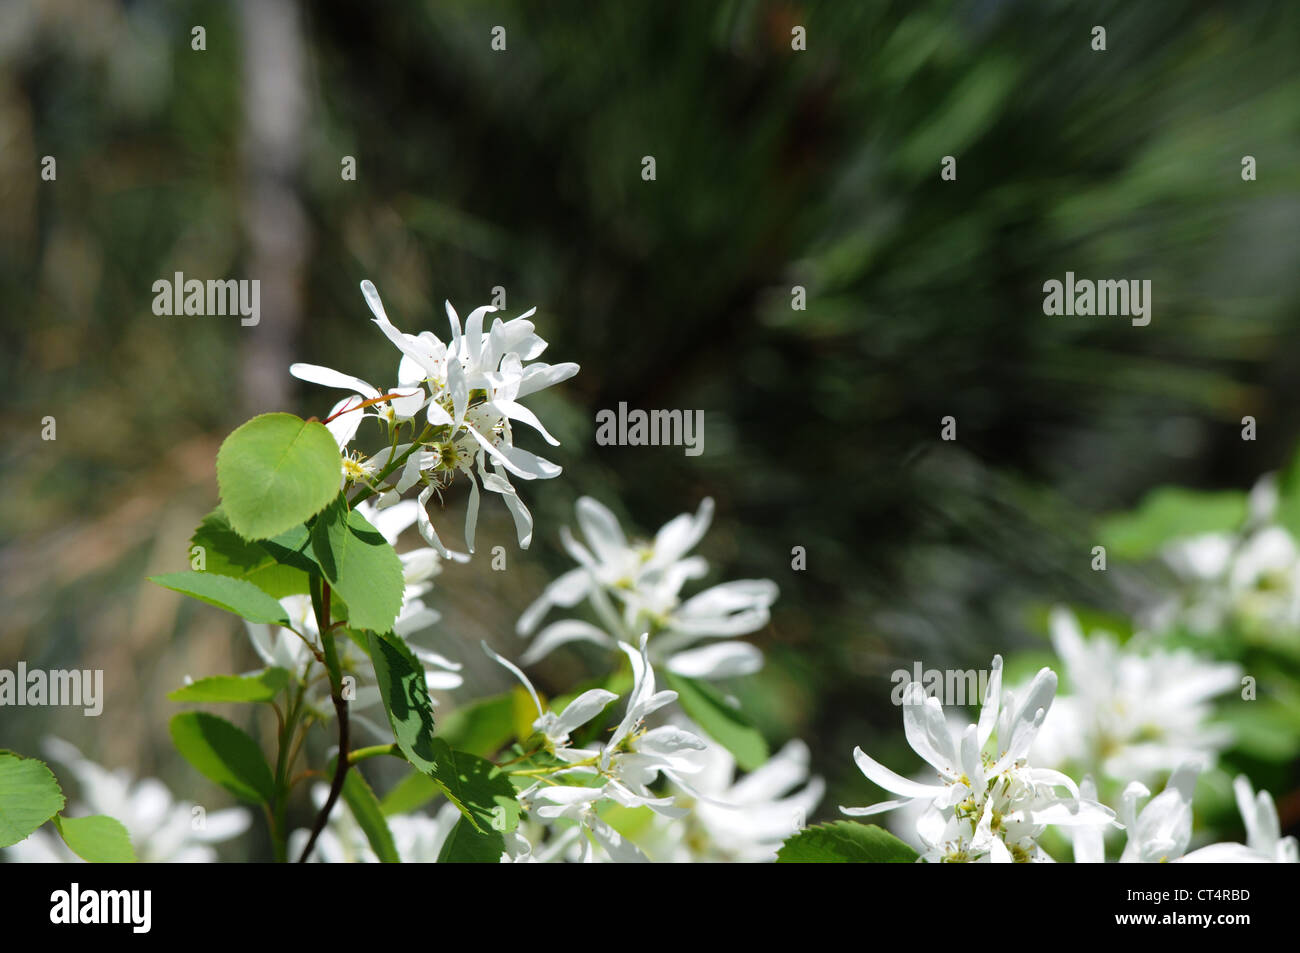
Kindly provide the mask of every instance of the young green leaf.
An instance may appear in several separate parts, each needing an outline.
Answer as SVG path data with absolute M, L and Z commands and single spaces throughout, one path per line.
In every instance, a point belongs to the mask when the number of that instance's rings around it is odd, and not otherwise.
M 246 580 L 204 572 L 187 571 L 150 576 L 150 581 L 241 616 L 251 622 L 289 624 L 288 614 L 276 599 Z
M 175 746 L 196 770 L 242 800 L 256 804 L 271 801 L 275 789 L 271 771 L 257 744 L 248 734 L 224 719 L 203 712 L 186 712 L 174 716 L 170 723 L 170 732 Z
M 23 840 L 65 807 L 65 799 L 54 775 L 44 763 L 38 760 L 21 757 L 9 751 L 0 751 L 0 848 L 10 846 Z
M 272 667 L 256 675 L 248 676 L 218 675 L 197 680 L 168 694 L 167 699 L 178 702 L 209 703 L 244 703 L 271 702 L 288 683 L 289 672 L 284 668 Z
M 364 833 L 372 849 L 382 863 L 400 863 L 401 861 L 379 802 L 370 786 L 357 768 L 353 768 L 346 775 L 341 796 Z
M 57 816 L 53 819 L 55 828 L 69 848 L 82 859 L 94 863 L 134 863 L 137 859 L 126 828 L 118 821 L 103 814 L 76 818 Z
M 402 606 L 404 584 L 401 562 L 392 546 L 360 513 L 348 509 L 346 501 L 341 495 L 314 520 L 311 530 L 311 542 L 315 557 L 326 579 L 348 604 L 350 626 L 379 632 L 390 630 Z
M 246 580 L 275 598 L 309 592 L 309 573 L 315 564 L 308 559 L 306 572 L 301 563 L 293 560 L 291 551 L 282 558 L 269 546 L 274 540 L 248 541 L 235 532 L 220 506 L 205 517 L 191 537 L 191 547 L 201 547 L 203 564 L 197 567 L 207 572 Z M 306 546 L 306 528 L 300 524 L 296 528 L 301 531 L 300 543 Z M 275 539 L 280 540 L 294 532 L 290 531 Z
M 778 852 L 777 863 L 910 863 L 916 861 L 918 855 L 911 847 L 878 826 L 843 820 L 807 828 L 788 838 Z
M 681 708 L 712 738 L 728 750 L 743 770 L 751 771 L 761 766 L 769 757 L 769 749 L 761 733 L 751 725 L 745 716 L 726 702 L 712 686 L 698 680 L 677 675 L 669 671 L 664 673 L 669 687 L 678 692 Z
M 233 529 L 246 539 L 265 539 L 279 535 L 323 509 L 338 495 L 343 461 L 334 438 L 320 422 L 308 422 L 288 413 L 269 413 L 254 418 L 233 431 L 222 444 L 217 459 L 217 474 L 223 509 Z

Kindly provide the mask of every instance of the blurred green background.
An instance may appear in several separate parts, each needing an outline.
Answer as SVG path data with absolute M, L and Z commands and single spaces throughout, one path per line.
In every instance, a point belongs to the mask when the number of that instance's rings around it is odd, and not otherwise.
M 0 744 L 33 755 L 55 733 L 106 765 L 158 776 L 189 800 L 221 800 L 170 748 L 165 694 L 185 677 L 251 669 L 258 663 L 236 620 L 143 582 L 146 573 L 186 568 L 188 534 L 217 499 L 212 459 L 223 435 L 252 413 L 276 409 L 323 416 L 338 395 L 291 379 L 290 362 L 312 361 L 382 382 L 393 375 L 394 352 L 370 322 L 357 283 L 372 278 L 399 327 L 445 334 L 444 298 L 464 313 L 504 286 L 510 316 L 534 305 L 551 361 L 577 360 L 583 371 L 532 404 L 559 439 L 563 477 L 522 488 L 538 522 L 533 548 L 520 554 L 503 507 L 485 505 L 479 552 L 505 544 L 510 568 L 448 567 L 430 601 L 444 613 L 438 646 L 466 664 L 467 684 L 443 705 L 505 687 L 507 678 L 476 650 L 480 638 L 518 655 L 514 618 L 567 563 L 556 538 L 578 495 L 593 494 L 645 533 L 712 494 L 720 512 L 703 546 L 714 580 L 768 576 L 782 587 L 771 626 L 752 637 L 770 659 L 763 674 L 732 686 L 773 742 L 802 736 L 830 787 L 822 812 L 872 799 L 849 755 L 856 744 L 905 770 L 889 675 L 896 667 L 985 668 L 992 654 L 1041 645 L 1041 606 L 1060 600 L 1118 613 L 1132 608 L 1111 574 L 1089 571 L 1093 521 L 1161 484 L 1242 488 L 1288 459 L 1300 431 L 1300 254 L 1300 6 L 1293 3 L 779 2 L 560 4 L 450 2 L 9 0 L 0 5 L 0 468 L 0 666 L 104 668 L 109 698 L 98 720 L 51 708 L 0 713 Z M 1041 284 L 1070 270 L 1081 277 L 1151 279 L 1153 322 L 1044 316 Z M 705 409 L 705 450 L 595 446 L 594 413 L 618 406 Z M 260 279 L 262 319 L 154 316 L 152 283 L 180 271 L 188 277 Z M 535 670 L 542 688 L 563 691 L 585 670 L 580 651 L 555 655 Z M 466 487 L 446 493 L 445 537 L 459 542 Z M 1286 827 L 1300 821 L 1300 803 L 1276 789 Z M 958 441 L 938 440 L 943 416 L 957 418 Z M 942 156 L 957 157 L 957 181 L 940 181 Z M 1108 50 L 1090 49 L 1092 25 L 1105 24 Z M 1242 156 L 1257 158 L 1258 181 L 1241 180 Z M 791 571 L 791 547 L 807 548 L 807 571 Z M 1258 418 L 1258 440 L 1240 439 L 1245 414 Z M 807 51 L 791 50 L 792 27 L 807 27 Z M 807 310 L 791 310 L 793 285 L 807 288 Z M 56 182 L 39 177 L 45 155 L 57 159 Z M 356 157 L 356 181 L 341 179 L 342 156 Z M 57 440 L 40 439 L 44 416 L 57 418 Z M 206 28 L 206 51 L 191 50 L 193 26 Z M 645 155 L 656 157 L 656 181 L 640 177 Z M 506 27 L 507 50 L 489 46 L 496 25 Z

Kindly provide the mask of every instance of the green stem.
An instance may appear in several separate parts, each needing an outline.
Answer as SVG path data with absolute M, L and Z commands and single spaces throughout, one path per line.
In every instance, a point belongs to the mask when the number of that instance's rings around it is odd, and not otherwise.
M 338 719 L 339 741 L 336 768 L 328 796 L 316 819 L 308 841 L 298 861 L 302 863 L 307 860 L 340 795 L 350 762 L 348 754 L 349 732 L 349 720 L 348 705 L 342 694 L 342 675 L 330 620 L 331 588 L 321 578 L 314 575 L 311 579 L 311 595 L 320 633 L 325 662 L 330 681 L 332 698 Z
M 289 688 L 290 702 L 280 726 L 274 791 L 275 795 L 269 814 L 271 822 L 272 837 L 277 862 L 287 862 L 287 830 L 286 819 L 288 799 L 291 787 L 287 776 L 292 767 L 294 734 L 300 717 L 305 689 L 301 685 Z
M 349 764 L 354 765 L 363 760 L 386 755 L 405 760 L 405 756 L 398 745 L 394 743 L 366 747 L 353 750 L 348 757 Z

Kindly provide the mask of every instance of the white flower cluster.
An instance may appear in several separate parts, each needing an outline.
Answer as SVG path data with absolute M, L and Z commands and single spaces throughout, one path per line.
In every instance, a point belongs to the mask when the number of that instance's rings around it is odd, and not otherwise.
M 530 665 L 563 644 L 582 640 L 614 651 L 622 644 L 634 642 L 638 634 L 649 633 L 649 660 L 681 676 L 711 679 L 750 674 L 762 668 L 763 656 L 759 648 L 736 639 L 766 625 L 779 588 L 769 579 L 725 581 L 683 600 L 681 591 L 686 582 L 706 576 L 708 564 L 700 555 L 688 555 L 709 528 L 714 508 L 712 499 L 706 497 L 695 514 L 681 514 L 662 526 L 652 541 L 629 541 L 613 512 L 595 500 L 585 496 L 577 502 L 576 515 L 585 540 L 580 542 L 566 526 L 561 533 L 562 544 L 578 566 L 555 579 L 521 616 L 516 627 L 520 635 L 530 636 L 552 607 L 571 608 L 586 600 L 605 628 L 577 619 L 562 619 L 538 631 L 521 661 Z
M 514 444 L 512 421 L 532 427 L 553 447 L 559 443 L 520 400 L 577 374 L 576 363 L 547 364 L 536 360 L 548 346 L 529 319 L 536 309 L 505 322 L 497 318 L 485 329 L 485 318 L 497 309 L 486 305 L 470 312 L 463 327 L 456 311 L 446 303 L 452 338 L 448 345 L 428 330 L 416 335 L 402 332 L 389 320 L 375 286 L 368 279 L 360 284 L 377 326 L 401 354 L 394 388 L 386 392 L 356 377 L 318 365 L 295 363 L 289 371 L 299 379 L 350 392 L 334 406 L 325 423 L 345 453 L 343 482 L 365 484 L 378 492 L 380 509 L 396 503 L 403 493 L 420 484 L 418 526 L 426 541 L 444 557 L 450 556 L 427 515 L 429 499 L 459 473 L 469 478 L 470 492 L 465 528 L 466 546 L 472 554 L 480 500 L 479 487 L 501 495 L 515 522 L 519 544 L 526 549 L 532 538 L 533 519 L 510 481 L 510 475 L 526 480 L 558 477 L 561 467 Z M 365 417 L 375 417 L 388 427 L 389 447 L 369 457 L 347 450 Z M 401 431 L 409 426 L 408 440 L 401 442 Z
M 1094 799 L 1083 796 L 1075 782 L 1059 771 L 1029 766 L 1028 754 L 1054 697 L 1058 678 L 1044 667 L 1024 691 L 1002 693 L 1002 658 L 996 655 L 978 722 L 953 731 L 937 698 L 927 697 L 920 682 L 910 683 L 904 694 L 904 728 L 909 744 L 937 773 L 936 781 L 927 783 L 903 778 L 856 748 L 853 757 L 866 777 L 900 797 L 863 808 L 840 808 L 850 816 L 865 816 L 887 811 L 918 801 L 926 806 L 916 825 L 925 849 L 921 859 L 931 862 L 1039 862 L 1051 860 L 1037 842 L 1047 826 L 1102 826 L 1115 823 L 1114 812 Z
M 1125 647 L 1107 632 L 1096 632 L 1086 639 L 1074 615 L 1061 607 L 1052 612 L 1050 627 L 1053 646 L 1063 663 L 1071 694 L 1056 699 L 1030 753 L 1035 763 L 1062 769 L 1069 767 L 1111 779 L 1140 781 L 1149 784 L 1192 760 L 1212 767 L 1218 752 L 1232 741 L 1228 729 L 1209 723 L 1212 699 L 1239 686 L 1243 669 L 1234 663 L 1209 661 L 1186 649 L 1172 650 L 1142 644 L 1148 640 L 1136 635 Z
M 531 862 L 552 860 L 642 862 L 652 858 L 608 821 L 601 809 L 645 808 L 669 824 L 651 823 L 645 841 L 655 859 L 670 861 L 734 859 L 772 860 L 781 841 L 795 832 L 821 799 L 824 782 L 814 777 L 804 789 L 786 797 L 786 793 L 808 779 L 807 748 L 797 741 L 739 783 L 734 781 L 734 762 L 724 750 L 704 739 L 680 718 L 650 729 L 646 719 L 677 700 L 677 692 L 657 689 L 644 634 L 638 648 L 619 642 L 632 666 L 633 684 L 622 719 L 606 741 L 598 747 L 575 747 L 570 736 L 602 713 L 618 696 L 604 689 L 591 689 L 574 698 L 559 714 L 545 709 L 531 682 L 517 666 L 483 646 L 487 654 L 514 673 L 528 691 L 539 713 L 532 727 L 542 738 L 545 751 L 558 762 L 517 796 L 536 821 L 508 837 L 506 861 Z M 659 796 L 649 789 L 662 775 L 678 793 Z
M 1250 494 L 1246 526 L 1239 532 L 1207 533 L 1177 540 L 1165 546 L 1160 555 L 1181 583 L 1179 590 L 1148 611 L 1147 625 L 1162 629 L 1178 623 L 1201 635 L 1235 625 L 1264 639 L 1294 639 L 1300 631 L 1300 546 L 1293 534 L 1277 522 L 1279 496 L 1274 477 L 1266 477 L 1257 482 Z
M 1057 729 L 1064 737 L 1078 731 L 1080 745 L 1095 744 L 1103 730 L 1113 742 L 1101 764 L 1154 772 L 1176 758 L 1163 791 L 1138 811 L 1139 803 L 1152 795 L 1144 783 L 1133 780 L 1122 791 L 1119 814 L 1100 802 L 1091 775 L 1077 785 L 1069 776 L 1034 758 L 1044 726 L 1051 723 L 1058 678 L 1044 667 L 1025 688 L 1001 695 L 1002 660 L 997 656 L 977 724 L 960 726 L 946 719 L 941 704 L 914 681 L 904 693 L 904 728 L 910 746 L 930 765 L 936 780 L 903 778 L 855 748 L 854 757 L 865 777 L 899 797 L 863 808 L 840 808 L 846 814 L 859 817 L 911 807 L 923 862 L 1054 862 L 1038 841 L 1049 825 L 1069 829 L 1076 862 L 1103 862 L 1105 831 L 1124 828 L 1128 838 L 1120 862 L 1298 862 L 1296 839 L 1281 837 L 1276 807 L 1267 792 L 1255 795 L 1247 778 L 1238 777 L 1233 786 L 1248 835 L 1248 845 L 1221 843 L 1186 852 L 1192 839 L 1192 801 L 1196 780 L 1211 756 L 1185 740 L 1196 736 L 1178 712 L 1167 713 L 1171 738 L 1134 739 L 1128 729 L 1123 699 L 1137 700 L 1124 692 L 1145 682 L 1141 674 L 1131 683 L 1122 656 L 1113 670 L 1082 663 L 1113 658 L 1113 647 L 1101 641 L 1097 659 L 1087 655 L 1073 619 L 1057 614 L 1054 633 L 1063 656 L 1072 659 L 1071 677 L 1083 690 Z M 1177 699 L 1168 691 L 1152 700 L 1172 705 L 1203 698 L 1215 682 L 1185 667 L 1179 670 L 1188 679 Z M 1091 673 L 1094 683 L 1079 682 Z
M 1145 785 L 1135 781 L 1126 787 L 1121 798 L 1121 813 L 1128 838 L 1120 858 L 1120 863 L 1300 863 L 1300 853 L 1295 837 L 1281 837 L 1279 819 L 1274 801 L 1267 792 L 1255 793 L 1247 777 L 1239 776 L 1234 780 L 1234 792 L 1247 834 L 1247 844 L 1217 843 L 1187 853 L 1192 837 L 1192 800 L 1197 777 L 1201 770 L 1200 762 L 1190 761 L 1173 772 L 1163 791 L 1138 812 L 1137 803 L 1151 796 Z M 1105 861 L 1103 835 L 1099 829 L 1079 828 L 1073 832 L 1073 847 L 1076 863 L 1100 863 Z M 1093 790 L 1091 781 L 1085 778 L 1084 791 Z

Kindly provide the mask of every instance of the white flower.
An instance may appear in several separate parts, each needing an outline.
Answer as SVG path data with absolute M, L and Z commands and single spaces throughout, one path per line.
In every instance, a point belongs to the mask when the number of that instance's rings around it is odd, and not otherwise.
M 1262 856 L 1278 863 L 1300 863 L 1300 846 L 1294 836 L 1282 837 L 1276 805 L 1267 791 L 1261 791 L 1256 795 L 1248 779 L 1244 776 L 1238 776 L 1234 782 L 1234 793 L 1247 833 L 1247 846 Z
M 483 641 L 482 646 L 486 654 L 514 674 L 528 691 L 538 711 L 538 717 L 533 723 L 532 728 L 543 737 L 547 750 L 563 760 L 569 760 L 571 756 L 569 735 L 590 721 L 618 697 L 615 693 L 602 689 L 592 689 L 583 693 L 569 703 L 561 714 L 544 710 L 539 697 L 531 682 L 519 667 L 493 651 Z
M 929 805 L 918 823 L 918 834 L 926 849 L 921 858 L 932 862 L 1050 862 L 1036 841 L 1047 825 L 1090 825 L 1112 823 L 1115 814 L 1093 799 L 1083 798 L 1074 782 L 1061 772 L 1028 766 L 1027 754 L 1053 700 L 1057 676 L 1045 667 L 1021 693 L 1007 692 L 999 706 L 1002 677 L 1002 658 L 996 655 L 979 720 L 956 733 L 950 729 L 938 699 L 927 697 L 921 683 L 910 683 L 904 692 L 904 729 L 910 745 L 936 771 L 937 783 L 920 783 L 896 774 L 856 748 L 853 757 L 866 777 L 900 797 L 864 808 L 840 808 L 846 815 L 863 816 L 892 810 L 919 798 Z M 996 733 L 996 746 L 988 748 Z
M 595 847 L 615 861 L 645 861 L 645 854 L 599 815 L 600 803 L 607 801 L 626 807 L 646 807 L 665 816 L 679 818 L 687 812 L 674 803 L 674 797 L 658 797 L 648 788 L 662 775 L 684 785 L 681 775 L 697 772 L 701 766 L 689 754 L 704 749 L 705 743 L 693 733 L 671 724 L 647 729 L 644 720 L 678 698 L 675 691 L 657 691 L 643 635 L 640 650 L 621 644 L 631 661 L 634 682 L 623 718 L 606 743 L 598 748 L 573 748 L 568 735 L 596 716 L 617 696 L 599 689 L 584 693 L 559 714 L 543 711 L 538 695 L 522 671 L 483 645 L 487 653 L 517 675 L 537 704 L 539 715 L 533 726 L 545 737 L 547 750 L 564 763 L 547 778 L 520 792 L 519 800 L 541 819 L 574 821 L 576 833 L 563 835 L 547 848 L 553 853 L 573 847 L 578 861 L 596 861 Z M 580 783 L 556 783 L 555 779 Z
M 821 800 L 826 787 L 821 777 L 809 776 L 809 750 L 801 740 L 790 741 L 759 768 L 737 779 L 735 759 L 723 746 L 706 739 L 699 771 L 691 776 L 690 786 L 677 802 L 690 813 L 679 821 L 656 817 L 652 842 L 646 843 L 646 850 L 653 858 L 681 862 L 765 862 L 775 860 L 780 844 L 803 827 Z
M 1057 698 L 1038 736 L 1030 757 L 1036 763 L 1059 768 L 1072 764 L 1108 777 L 1149 782 L 1191 759 L 1212 764 L 1215 753 L 1232 741 L 1228 730 L 1207 724 L 1213 712 L 1211 699 L 1238 686 L 1242 671 L 1236 664 L 1204 661 L 1188 650 L 1169 651 L 1156 648 L 1144 654 L 1121 646 L 1108 633 L 1096 632 L 1086 640 L 1074 615 L 1059 607 L 1051 615 L 1051 639 L 1067 673 L 1071 694 Z
M 176 802 L 162 782 L 151 778 L 136 782 L 123 768 L 112 772 L 85 758 L 73 745 L 56 738 L 47 738 L 43 746 L 48 758 L 68 769 L 77 783 L 79 799 L 67 812 L 68 816 L 106 815 L 120 821 L 126 829 L 139 862 L 204 863 L 217 861 L 216 850 L 210 845 L 234 838 L 249 828 L 250 812 L 240 807 L 204 813 L 188 802 Z M 7 859 L 19 862 L 81 862 L 56 835 L 42 829 L 7 850 Z
M 553 581 L 521 617 L 516 628 L 521 635 L 530 635 L 552 607 L 570 608 L 587 599 L 606 629 L 578 619 L 559 620 L 539 631 L 522 659 L 529 665 L 567 642 L 586 641 L 611 649 L 635 639 L 636 634 L 650 630 L 650 659 L 679 675 L 710 679 L 750 674 L 762 667 L 763 655 L 757 647 L 734 639 L 767 625 L 778 590 L 771 580 L 740 580 L 719 584 L 684 600 L 679 593 L 686 581 L 704 576 L 708 565 L 702 557 L 686 555 L 700 541 L 712 518 L 713 501 L 706 498 L 695 515 L 682 514 L 665 524 L 651 542 L 629 542 L 612 511 L 590 497 L 579 499 L 576 509 L 585 544 L 564 527 L 561 534 L 564 547 L 579 565 Z
M 388 816 L 386 820 L 398 854 L 405 863 L 432 863 L 436 861 L 447 836 L 461 815 L 455 804 L 443 803 L 434 817 L 417 814 Z M 313 849 L 309 862 L 343 863 L 378 863 L 379 859 L 370 846 L 364 832 L 345 803 L 339 802 L 334 808 Z M 310 835 L 308 829 L 298 829 L 291 833 L 288 843 L 288 857 L 294 861 L 300 856 Z M 328 795 L 328 785 L 318 784 L 312 788 L 311 796 L 317 810 L 322 808 Z
M 1276 810 L 1271 798 L 1263 791 L 1256 800 L 1249 781 L 1243 776 L 1236 779 L 1234 788 L 1248 834 L 1248 845 L 1233 843 L 1215 843 L 1187 853 L 1192 837 L 1193 816 L 1192 803 L 1197 778 L 1204 765 L 1195 758 L 1180 766 L 1173 772 L 1161 793 L 1153 798 L 1138 813 L 1137 804 L 1150 796 L 1150 791 L 1140 782 L 1130 782 L 1121 796 L 1121 811 L 1127 836 L 1126 845 L 1120 857 L 1120 863 L 1297 863 L 1295 838 L 1281 838 Z M 1081 863 L 1099 863 L 1104 861 L 1103 834 L 1098 828 L 1077 828 L 1073 833 L 1075 860 Z M 1092 782 L 1086 778 L 1082 787 L 1087 794 Z

